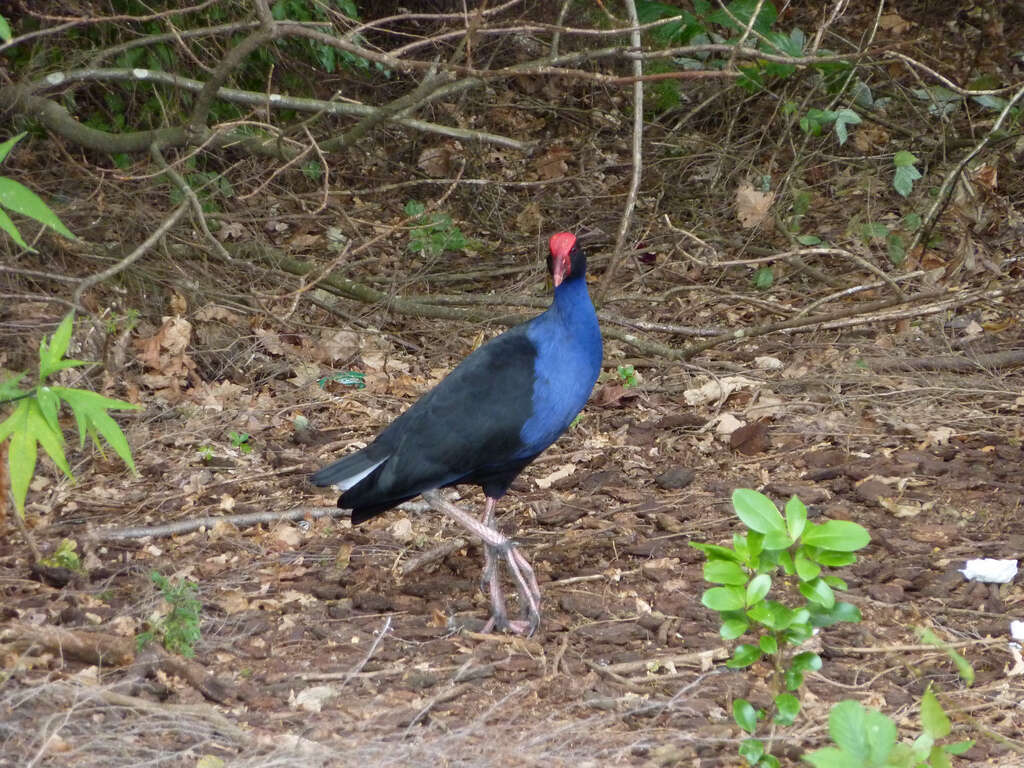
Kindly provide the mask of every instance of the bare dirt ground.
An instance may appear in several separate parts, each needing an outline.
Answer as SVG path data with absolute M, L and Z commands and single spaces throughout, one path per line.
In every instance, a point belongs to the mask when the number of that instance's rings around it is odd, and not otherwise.
M 153 409 L 128 427 L 142 476 L 135 480 L 111 464 L 82 472 L 77 485 L 43 483 L 30 517 L 50 541 L 66 535 L 83 543 L 91 570 L 62 587 L 31 578 L 24 547 L 8 536 L 0 549 L 5 617 L 19 625 L 132 635 L 160 602 L 149 572 L 198 581 L 203 627 L 192 681 L 143 654 L 132 667 L 82 663 L 34 642 L 6 659 L 9 675 L 2 694 L 5 753 L 40 756 L 39 765 L 192 764 L 202 755 L 221 756 L 230 764 L 669 765 L 733 765 L 738 732 L 729 715 L 735 696 L 766 703 L 765 668 L 728 672 L 715 616 L 700 604 L 702 558 L 689 541 L 725 543 L 739 527 L 727 504 L 732 488 L 757 486 L 780 502 L 795 492 L 819 518 L 853 519 L 869 529 L 873 542 L 859 563 L 843 571 L 864 622 L 827 628 L 814 642 L 826 665 L 810 678 L 801 725 L 785 737 L 791 758 L 822 741 L 828 706 L 850 696 L 885 710 L 913 732 L 917 700 L 930 680 L 938 688 L 962 735 L 989 732 L 1016 739 L 1024 725 L 1021 658 L 1006 645 L 1009 621 L 1021 618 L 1022 587 L 969 584 L 958 571 L 968 557 L 1015 558 L 1021 554 L 1021 377 L 982 370 L 964 374 L 876 373 L 857 365 L 867 349 L 877 358 L 957 333 L 926 323 L 900 334 L 877 333 L 809 338 L 748 353 L 782 354 L 784 368 L 770 372 L 733 364 L 750 384 L 722 402 L 690 408 L 681 395 L 710 377 L 670 367 L 644 369 L 641 386 L 623 392 L 614 380 L 602 385 L 580 424 L 525 472 L 503 505 L 501 523 L 531 557 L 544 591 L 544 625 L 533 639 L 475 634 L 488 609 L 478 586 L 481 552 L 472 542 L 403 575 L 409 560 L 462 534 L 432 514 L 393 512 L 353 529 L 345 519 L 239 528 L 223 526 L 170 538 L 90 543 L 90 530 L 244 512 L 274 512 L 334 502 L 308 486 L 306 474 L 354 441 L 365 440 L 449 359 L 397 351 L 362 389 L 324 393 L 315 385 L 271 380 L 257 393 L 232 390 L 207 406 Z M 921 646 L 914 627 L 930 627 L 965 653 L 977 672 L 976 685 L 965 689 L 944 653 Z M 716 416 L 762 417 L 767 428 L 738 451 L 714 431 Z M 1019 754 L 984 735 L 966 758 L 993 765 L 1019 765 Z M 223 437 L 232 429 L 250 433 L 253 450 L 244 454 Z M 298 434 L 290 421 L 298 411 L 310 414 L 312 431 Z M 1003 339 L 1011 346 L 1021 343 L 1015 327 Z M 447 345 L 457 357 L 466 338 Z

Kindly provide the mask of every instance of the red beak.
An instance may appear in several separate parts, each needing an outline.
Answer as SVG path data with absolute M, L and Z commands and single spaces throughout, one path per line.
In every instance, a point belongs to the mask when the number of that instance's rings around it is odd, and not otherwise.
M 569 271 L 570 265 L 567 257 L 555 257 L 553 260 L 553 275 L 552 275 L 554 287 L 558 287 L 563 282 Z

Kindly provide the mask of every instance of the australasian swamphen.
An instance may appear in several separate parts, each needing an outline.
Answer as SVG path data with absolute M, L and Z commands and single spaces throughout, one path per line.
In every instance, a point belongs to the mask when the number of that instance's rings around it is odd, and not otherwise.
M 564 232 L 551 236 L 548 266 L 554 282 L 554 301 L 546 312 L 501 334 L 472 352 L 451 373 L 384 429 L 370 445 L 316 472 L 312 483 L 343 491 L 337 506 L 352 510 L 352 523 L 358 524 L 418 495 L 483 540 L 485 552 L 482 585 L 491 593 L 492 613 L 484 631 L 495 629 L 532 634 L 540 624 L 540 591 L 531 566 L 513 543 L 495 527 L 495 506 L 516 476 L 565 431 L 588 400 L 601 368 L 602 344 L 598 322 L 585 281 L 586 259 L 574 235 Z M 487 498 L 482 521 L 446 500 L 436 489 L 461 483 L 480 484 Z M 504 560 L 516 584 L 523 613 L 522 621 L 509 621 L 497 570 L 499 557 Z

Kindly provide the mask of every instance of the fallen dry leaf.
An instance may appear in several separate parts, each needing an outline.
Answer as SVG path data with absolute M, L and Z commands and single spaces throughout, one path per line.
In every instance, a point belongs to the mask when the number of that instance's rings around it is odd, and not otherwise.
M 775 192 L 762 192 L 755 190 L 749 182 L 744 182 L 739 185 L 736 194 L 736 205 L 737 217 L 742 227 L 747 228 L 753 228 L 759 226 L 766 218 L 775 198 Z
M 564 464 L 555 471 L 544 477 L 535 479 L 536 484 L 542 489 L 547 489 L 551 487 L 553 483 L 559 480 L 570 476 L 576 472 L 576 464 L 572 464 Z
M 447 142 L 441 145 L 427 148 L 420 153 L 416 165 L 429 176 L 435 178 L 445 178 L 451 175 L 453 162 L 462 146 L 457 142 Z
M 554 147 L 534 161 L 534 168 L 539 179 L 544 180 L 551 180 L 564 177 L 568 171 L 567 159 L 571 156 L 570 150 L 564 147 Z

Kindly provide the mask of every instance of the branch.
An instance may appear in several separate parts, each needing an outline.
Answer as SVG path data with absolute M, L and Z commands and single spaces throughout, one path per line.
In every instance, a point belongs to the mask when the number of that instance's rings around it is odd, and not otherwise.
M 150 250 L 177 222 L 189 207 L 187 200 L 178 206 L 148 238 L 127 256 L 106 270 L 83 279 L 73 293 L 72 300 L 75 305 L 80 305 L 81 296 L 85 290 L 109 278 L 125 269 Z
M 926 242 L 939 217 L 947 205 L 953 189 L 961 174 L 973 158 L 984 150 L 998 131 L 1015 105 L 1024 97 L 1024 85 L 1021 85 L 1012 98 L 1008 101 L 989 131 L 979 143 L 965 156 L 945 178 L 933 204 L 924 218 L 923 224 L 918 229 L 906 252 L 912 252 L 922 241 Z
M 634 60 L 632 64 L 633 75 L 635 79 L 633 97 L 632 174 L 626 201 L 622 215 L 614 253 L 607 267 L 597 292 L 599 300 L 605 295 L 611 286 L 623 258 L 625 244 L 635 207 L 642 174 L 643 104 L 644 85 L 641 81 L 643 74 L 643 63 L 639 60 Z M 631 26 L 636 27 L 638 23 L 637 13 L 634 0 L 624 0 Z M 634 49 L 641 49 L 641 33 L 635 30 L 631 34 L 631 43 Z
M 933 356 L 898 359 L 876 358 L 866 358 L 862 361 L 872 371 L 878 372 L 899 371 L 922 371 L 967 372 L 988 369 L 1001 369 L 1024 365 L 1024 350 L 1017 349 L 969 356 L 960 355 L 952 356 Z
M 351 511 L 332 506 L 300 506 L 283 512 L 277 511 L 270 511 L 231 515 L 214 515 L 177 521 L 158 525 L 118 528 L 98 528 L 90 531 L 90 537 L 98 541 L 112 541 L 138 539 L 151 537 L 162 538 L 194 532 L 203 528 L 211 529 L 218 525 L 228 525 L 241 528 L 284 521 L 313 520 L 325 517 L 350 517 Z M 421 513 L 431 508 L 423 501 L 409 501 L 395 507 L 414 513 Z
M 93 81 L 152 82 L 198 93 L 205 87 L 201 81 L 165 72 L 140 68 L 100 68 L 53 72 L 45 78 L 23 85 L 0 88 L 0 108 L 16 109 L 36 117 L 55 132 L 89 148 L 112 152 L 143 152 L 156 140 L 166 147 L 186 144 L 188 140 L 184 128 L 169 128 L 121 134 L 112 134 L 81 125 L 58 103 L 37 97 L 35 93 L 53 89 L 74 82 Z M 378 108 L 358 103 L 328 101 L 220 87 L 216 92 L 217 97 L 227 102 L 263 109 L 282 109 L 349 117 L 366 118 L 374 115 Z M 521 141 L 495 134 L 443 125 L 409 117 L 396 117 L 393 122 L 415 130 L 501 146 L 525 152 L 534 146 L 534 141 Z M 245 140 L 277 145 L 277 138 L 261 139 L 233 134 L 215 141 L 218 146 Z M 472 81 L 462 81 L 437 90 L 435 97 L 483 84 Z

